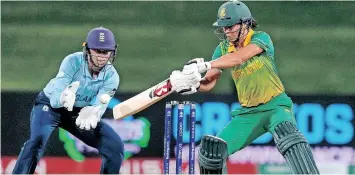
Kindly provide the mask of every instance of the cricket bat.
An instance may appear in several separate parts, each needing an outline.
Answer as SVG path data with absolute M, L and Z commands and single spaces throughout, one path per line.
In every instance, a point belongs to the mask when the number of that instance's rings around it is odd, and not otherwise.
M 152 105 L 161 100 L 172 93 L 173 92 L 172 87 L 170 82 L 170 78 L 165 80 L 152 87 L 121 103 L 114 106 L 113 111 L 113 113 L 114 119 L 118 120 L 123 118 L 137 113 L 147 108 Z

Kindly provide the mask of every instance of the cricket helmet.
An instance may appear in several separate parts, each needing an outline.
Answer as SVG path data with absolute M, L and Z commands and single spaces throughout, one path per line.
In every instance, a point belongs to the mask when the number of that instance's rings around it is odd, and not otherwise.
M 252 20 L 253 18 L 249 9 L 243 2 L 237 1 L 230 1 L 221 5 L 221 6 L 218 11 L 217 17 L 217 21 L 213 24 L 213 26 L 220 27 L 227 27 L 231 26 Z
M 112 32 L 108 29 L 101 27 L 98 28 L 95 28 L 90 31 L 87 36 L 86 41 L 86 42 L 88 49 L 109 50 L 114 51 L 116 48 L 116 43 L 115 38 Z
M 114 35 L 109 29 L 103 27 L 99 27 L 91 30 L 88 34 L 86 40 L 83 45 L 84 47 L 84 55 L 86 59 L 88 54 L 89 55 L 90 55 L 90 51 L 89 49 L 97 50 L 112 51 L 112 53 L 110 59 L 110 63 L 113 63 L 115 59 L 117 51 L 117 46 Z

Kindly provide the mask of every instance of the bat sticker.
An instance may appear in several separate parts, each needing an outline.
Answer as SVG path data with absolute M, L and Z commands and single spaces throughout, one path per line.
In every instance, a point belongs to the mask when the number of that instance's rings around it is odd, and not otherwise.
M 170 80 L 168 80 L 156 86 L 156 88 L 152 90 L 149 96 L 151 97 L 149 98 L 160 97 L 166 94 L 171 91 L 172 86 L 171 85 Z

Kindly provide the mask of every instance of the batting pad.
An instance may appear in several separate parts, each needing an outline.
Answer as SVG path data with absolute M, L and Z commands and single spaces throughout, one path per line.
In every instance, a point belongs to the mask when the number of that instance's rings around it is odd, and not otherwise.
M 290 167 L 294 174 L 319 174 L 319 171 L 314 160 L 312 153 L 311 148 L 307 141 L 304 137 L 298 130 L 295 125 L 290 122 L 282 122 L 276 126 L 273 135 L 274 140 L 279 151 L 283 155 Z
M 228 157 L 227 145 L 225 141 L 217 137 L 209 135 L 204 135 L 201 142 L 201 147 L 198 153 L 198 158 L 200 169 L 200 173 L 203 174 L 226 174 L 227 172 L 226 161 L 227 155 Z

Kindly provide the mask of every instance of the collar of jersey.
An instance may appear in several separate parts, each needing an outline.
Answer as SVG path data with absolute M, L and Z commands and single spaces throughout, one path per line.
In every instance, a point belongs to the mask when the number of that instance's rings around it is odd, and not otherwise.
M 250 29 L 249 30 L 249 31 L 243 44 L 243 48 L 244 47 L 250 43 L 251 41 L 251 39 L 254 33 L 254 30 Z
M 251 41 L 251 39 L 254 33 L 254 30 L 250 29 L 243 43 L 243 47 L 244 47 L 250 43 Z M 233 44 L 229 42 L 226 43 L 228 43 L 228 47 L 227 52 L 230 53 L 233 51 L 235 51 L 235 48 Z

